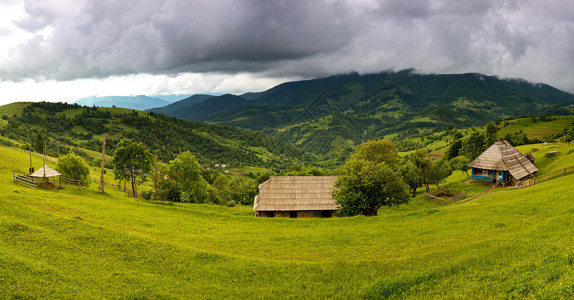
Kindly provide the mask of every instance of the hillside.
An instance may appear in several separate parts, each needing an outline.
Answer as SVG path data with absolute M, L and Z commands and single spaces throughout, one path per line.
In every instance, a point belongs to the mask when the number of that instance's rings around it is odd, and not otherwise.
M 168 114 L 186 119 L 201 120 L 214 124 L 234 126 L 261 131 L 280 138 L 318 156 L 320 160 L 338 156 L 337 152 L 348 151 L 355 145 L 366 140 L 394 135 L 405 136 L 427 133 L 435 129 L 460 128 L 482 125 L 500 119 L 531 115 L 541 115 L 548 111 L 558 114 L 573 114 L 574 109 L 565 103 L 574 103 L 574 95 L 559 90 L 544 84 L 533 84 L 520 79 L 502 80 L 496 77 L 473 73 L 465 74 L 416 74 L 411 69 L 398 72 L 386 72 L 366 75 L 350 74 L 282 84 L 260 93 L 247 93 L 241 98 L 235 98 L 222 106 L 215 97 Z
M 171 116 L 178 117 L 184 119 L 193 120 L 189 118 L 184 118 L 179 114 L 192 108 L 189 108 L 193 105 L 206 100 L 214 96 L 206 95 L 199 94 L 197 95 L 193 95 L 165 106 L 151 108 L 146 110 L 146 111 L 150 112 L 154 112 L 161 113 Z
M 220 298 L 297 298 L 318 299 L 331 298 L 362 299 L 400 298 L 407 299 L 481 298 L 573 298 L 574 252 L 571 246 L 574 242 L 571 232 L 574 209 L 569 190 L 574 174 L 523 189 L 494 189 L 483 198 L 465 204 L 440 206 L 419 196 L 406 205 L 381 209 L 380 216 L 324 219 L 284 219 L 254 218 L 251 207 L 230 207 L 177 203 L 173 205 L 124 198 L 122 193 L 109 188 L 105 194 L 98 194 L 94 185 L 88 189 L 32 190 L 12 183 L 12 169 L 27 168 L 28 154 L 0 147 L 0 234 L 2 238 L 0 245 L 0 294 L 8 298 L 189 298 L 207 299 Z M 448 181 L 460 183 L 464 178 L 458 172 Z
M 241 97 L 227 94 L 219 96 L 199 95 L 195 95 L 167 106 L 158 108 L 149 109 L 148 111 L 156 112 L 188 120 L 198 121 L 202 121 L 217 113 L 238 110 L 250 106 L 250 102 Z
M 498 129 L 497 137 L 508 139 L 513 145 L 519 146 L 528 143 L 546 142 L 559 141 L 571 141 L 574 137 L 574 115 L 569 116 L 534 117 L 511 119 L 495 122 Z M 442 155 L 455 140 L 466 137 L 474 131 L 484 131 L 486 126 L 480 127 L 462 128 L 447 130 L 435 130 L 418 134 L 390 134 L 383 138 L 392 140 L 398 147 L 406 152 L 421 148 L 427 148 L 431 153 Z
M 132 109 L 143 110 L 155 107 L 165 106 L 170 104 L 169 101 L 157 98 L 140 95 L 136 96 L 109 96 L 99 97 L 93 96 L 85 97 L 74 102 L 83 106 L 113 107 L 118 107 Z
M 48 153 L 55 154 L 57 150 L 57 140 L 62 143 L 61 151 L 65 154 L 69 151 L 75 151 L 94 163 L 98 161 L 102 146 L 103 133 L 107 134 L 106 150 L 109 155 L 113 154 L 116 145 L 121 138 L 128 138 L 143 143 L 162 160 L 167 162 L 180 153 L 188 150 L 192 152 L 202 164 L 209 166 L 223 163 L 235 166 L 247 165 L 271 168 L 282 168 L 302 159 L 303 155 L 296 149 L 276 139 L 260 133 L 238 128 L 212 125 L 173 118 L 160 114 L 116 108 L 83 107 L 76 104 L 54 103 L 16 103 L 0 107 L 0 114 L 5 115 L 0 124 L 0 135 L 20 143 L 34 144 L 39 134 L 48 140 Z

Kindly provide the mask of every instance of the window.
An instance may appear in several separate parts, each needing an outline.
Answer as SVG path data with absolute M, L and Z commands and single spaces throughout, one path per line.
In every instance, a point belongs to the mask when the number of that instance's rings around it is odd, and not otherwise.
M 297 218 L 297 211 L 291 211 L 290 214 L 290 218 Z
M 489 176 L 488 171 L 489 170 L 482 170 L 482 176 Z

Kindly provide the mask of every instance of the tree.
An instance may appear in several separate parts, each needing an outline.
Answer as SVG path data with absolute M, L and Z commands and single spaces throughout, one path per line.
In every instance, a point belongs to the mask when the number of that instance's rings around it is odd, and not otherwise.
M 412 198 L 416 196 L 416 191 L 418 187 L 422 186 L 423 182 L 422 178 L 417 169 L 413 164 L 413 163 L 409 161 L 403 165 L 401 169 L 401 173 L 403 180 L 410 188 L 412 194 Z
M 484 132 L 485 140 L 485 146 L 488 147 L 490 146 L 498 140 L 497 134 L 498 130 L 497 126 L 494 123 L 490 122 L 486 127 Z
M 485 141 L 484 135 L 479 132 L 473 132 L 470 136 L 463 140 L 462 146 L 459 152 L 459 155 L 464 155 L 470 159 L 474 159 L 480 155 L 480 154 L 486 150 Z
M 450 160 L 450 165 L 453 170 L 458 170 L 463 171 L 466 173 L 467 177 L 470 177 L 467 171 L 471 168 L 467 165 L 470 163 L 470 159 L 465 156 L 458 156 Z
M 440 159 L 442 160 L 437 160 L 433 162 L 429 173 L 429 181 L 433 184 L 434 184 L 439 188 L 440 188 L 440 184 L 444 182 L 452 173 L 452 169 L 448 163 L 448 161 L 444 160 Z
M 90 182 L 89 173 L 89 168 L 87 164 L 80 157 L 73 153 L 70 153 L 61 157 L 60 165 L 61 171 L 63 176 L 76 180 L 80 180 L 80 184 L 84 186 L 89 186 Z
M 45 141 L 42 135 L 40 134 L 38 134 L 34 148 L 37 153 L 43 153 L 44 149 L 46 145 L 45 146 Z
M 336 202 L 341 207 L 340 214 L 345 215 L 351 215 L 362 214 L 368 216 L 376 216 L 380 207 L 384 205 L 389 205 L 405 203 L 409 200 L 408 186 L 403 182 L 399 173 L 391 168 L 387 163 L 383 162 L 376 164 L 363 159 L 351 158 L 345 164 L 341 170 L 341 173 L 335 182 L 335 190 L 331 193 Z
M 114 156 L 114 166 L 115 178 L 121 180 L 125 180 L 130 182 L 134 198 L 137 197 L 137 191 L 136 189 L 138 184 L 145 182 L 146 178 L 146 174 L 150 172 L 151 168 L 152 156 L 148 149 L 146 149 L 144 145 L 124 138 L 117 144 Z
M 431 172 L 432 162 L 425 151 L 421 149 L 419 149 L 409 155 L 408 158 L 415 168 L 417 172 L 421 178 L 422 182 L 425 187 L 427 194 L 431 188 L 429 186 L 431 182 Z
M 398 151 L 396 147 L 392 142 L 385 140 L 371 140 L 356 146 L 356 153 L 352 155 L 352 158 L 365 160 L 377 164 L 384 162 L 392 168 L 398 167 L 399 161 Z
M 150 172 L 149 177 L 152 183 L 154 191 L 154 198 L 166 200 L 167 196 L 167 190 L 169 189 L 167 184 L 167 178 L 169 167 L 166 163 L 161 162 L 158 158 L 154 156 Z
M 459 153 L 462 146 L 462 139 L 457 139 L 451 144 L 447 150 L 445 155 L 446 159 L 450 160 L 460 155 L 459 154 Z
M 220 203 L 221 201 L 216 189 L 211 186 L 201 175 L 201 168 L 195 156 L 191 152 L 187 151 L 180 154 L 173 160 L 169 163 L 169 177 L 179 189 L 181 193 L 181 202 L 202 203 Z

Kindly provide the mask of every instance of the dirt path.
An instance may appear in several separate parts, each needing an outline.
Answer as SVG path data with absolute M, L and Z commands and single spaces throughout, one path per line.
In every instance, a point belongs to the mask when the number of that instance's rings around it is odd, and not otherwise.
M 474 201 L 484 197 L 485 196 L 486 196 L 489 191 L 495 188 L 495 186 L 491 186 L 481 194 L 474 197 L 465 201 L 459 203 L 459 205 L 462 204 Z

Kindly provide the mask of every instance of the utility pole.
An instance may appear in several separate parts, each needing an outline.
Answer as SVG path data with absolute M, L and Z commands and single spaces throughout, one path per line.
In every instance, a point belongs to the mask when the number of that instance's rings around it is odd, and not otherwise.
M 47 164 L 46 157 L 46 143 L 44 139 L 43 157 L 43 164 L 44 162 L 43 171 L 43 181 L 44 187 L 48 187 L 47 183 L 46 182 L 46 168 Z
M 103 140 L 102 160 L 101 167 L 100 187 L 100 192 L 103 193 L 104 191 L 105 182 L 104 179 L 104 171 L 105 153 L 106 134 L 107 133 L 104 133 Z
M 60 157 L 60 143 L 58 140 L 58 173 L 60 173 L 60 176 L 58 176 L 59 184 L 60 188 L 62 186 L 61 177 L 62 177 L 61 174 Z
M 31 155 L 32 150 L 32 146 L 30 143 L 29 152 L 30 162 L 30 166 L 29 170 L 30 174 L 34 173 L 34 170 L 32 164 L 32 153 Z

